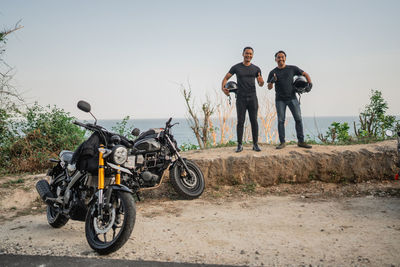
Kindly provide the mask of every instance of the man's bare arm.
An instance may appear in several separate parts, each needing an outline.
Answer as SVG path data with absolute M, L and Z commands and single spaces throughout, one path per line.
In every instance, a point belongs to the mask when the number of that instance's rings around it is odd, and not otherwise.
M 263 77 L 262 77 L 260 72 L 259 72 L 257 77 L 257 81 L 260 87 L 261 87 L 265 84 L 264 83 Z

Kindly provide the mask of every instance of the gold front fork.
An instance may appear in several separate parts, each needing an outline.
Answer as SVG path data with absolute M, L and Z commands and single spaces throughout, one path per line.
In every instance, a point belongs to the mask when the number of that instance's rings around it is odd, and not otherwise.
M 98 189 L 104 189 L 104 181 L 105 179 L 104 174 L 105 176 L 104 167 L 104 162 L 103 155 L 104 153 L 102 152 L 104 148 L 104 145 L 100 145 L 99 153 L 99 157 L 98 174 Z
M 100 216 L 101 217 L 102 216 L 103 196 L 104 183 L 105 177 L 104 160 L 103 155 L 105 151 L 104 149 L 104 145 L 101 144 L 99 150 L 99 155 L 98 174 L 98 205 Z
M 122 171 L 118 170 L 115 176 L 115 184 L 119 185 L 121 180 L 121 172 Z M 120 166 L 119 164 L 118 166 Z

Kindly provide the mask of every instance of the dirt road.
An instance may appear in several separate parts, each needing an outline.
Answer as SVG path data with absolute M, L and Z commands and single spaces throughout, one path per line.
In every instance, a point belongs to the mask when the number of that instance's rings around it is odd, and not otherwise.
M 308 189 L 313 187 L 320 188 L 327 185 L 317 183 L 313 185 L 282 185 L 274 189 L 276 193 L 266 192 L 254 195 L 242 194 L 238 198 L 230 188 L 217 198 L 210 192 L 200 199 L 191 201 L 177 200 L 146 200 L 137 204 L 137 218 L 134 230 L 129 241 L 117 252 L 104 257 L 125 259 L 244 265 L 301 265 L 306 264 L 330 266 L 400 266 L 400 187 L 397 181 L 375 184 L 349 185 L 347 190 L 329 190 L 325 188 L 323 193 Z M 3 219 L 0 223 L 0 253 L 80 256 L 85 257 L 99 257 L 87 244 L 84 233 L 84 222 L 69 221 L 62 229 L 53 229 L 47 223 L 44 212 L 6 219 L 3 214 L 7 211 L 1 209 Z M 286 191 L 293 189 L 289 194 L 278 196 L 277 191 Z M 0 206 L 4 206 L 5 200 L 3 196 Z M 16 195 L 8 195 L 12 199 L 17 199 Z M 34 204 L 30 209 L 37 210 Z

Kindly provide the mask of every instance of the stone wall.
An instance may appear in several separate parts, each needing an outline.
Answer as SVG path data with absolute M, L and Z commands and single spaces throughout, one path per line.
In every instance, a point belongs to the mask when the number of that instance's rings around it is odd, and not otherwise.
M 282 183 L 304 183 L 313 180 L 319 180 L 327 182 L 357 182 L 376 179 L 392 179 L 398 170 L 395 164 L 397 159 L 396 141 L 392 140 L 372 144 L 364 145 L 336 146 L 316 145 L 311 149 L 300 148 L 295 145 L 291 145 L 281 150 L 276 150 L 274 146 L 268 145 L 261 146 L 262 152 L 253 152 L 250 147 L 245 146 L 244 151 L 240 153 L 234 153 L 234 147 L 212 149 L 201 151 L 193 151 L 183 152 L 182 156 L 195 161 L 200 167 L 206 179 L 206 186 L 221 185 L 231 185 L 255 183 L 260 186 L 267 186 Z

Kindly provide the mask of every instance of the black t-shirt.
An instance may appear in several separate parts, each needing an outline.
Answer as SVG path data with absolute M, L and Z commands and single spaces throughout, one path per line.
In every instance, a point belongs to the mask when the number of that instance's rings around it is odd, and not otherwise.
M 295 93 L 293 86 L 293 77 L 296 76 L 302 75 L 304 71 L 299 68 L 296 66 L 290 65 L 286 65 L 282 70 L 277 67 L 274 69 L 269 73 L 267 81 L 269 82 L 275 73 L 277 77 L 277 82 L 275 83 L 276 99 L 281 101 L 290 100 L 296 98 Z
M 231 67 L 229 71 L 229 73 L 233 75 L 236 74 L 237 78 L 238 90 L 238 96 L 251 96 L 256 94 L 256 91 L 255 80 L 258 76 L 259 72 L 261 76 L 261 69 L 257 66 L 252 64 L 248 66 L 246 66 L 241 62 Z

